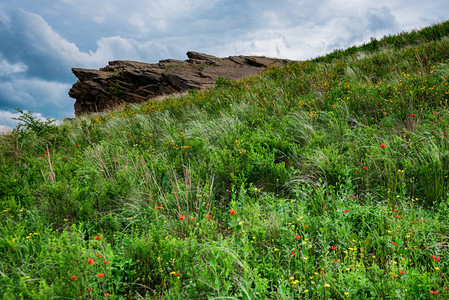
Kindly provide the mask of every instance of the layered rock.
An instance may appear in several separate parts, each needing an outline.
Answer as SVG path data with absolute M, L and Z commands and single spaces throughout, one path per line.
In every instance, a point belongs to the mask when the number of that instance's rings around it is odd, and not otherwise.
M 222 77 L 232 80 L 238 80 L 250 76 L 259 74 L 269 66 L 286 64 L 288 60 L 251 56 L 233 56 L 226 58 L 218 58 L 213 56 L 195 52 L 187 52 L 188 60 L 184 61 L 171 59 L 166 59 L 153 64 L 131 61 L 111 61 L 106 67 L 96 70 L 75 68 L 71 69 L 79 81 L 73 85 L 69 92 L 69 96 L 76 99 L 75 106 L 75 116 L 113 109 L 128 103 L 141 103 L 153 98 L 176 93 L 183 93 L 190 89 L 203 89 L 213 86 L 218 78 Z

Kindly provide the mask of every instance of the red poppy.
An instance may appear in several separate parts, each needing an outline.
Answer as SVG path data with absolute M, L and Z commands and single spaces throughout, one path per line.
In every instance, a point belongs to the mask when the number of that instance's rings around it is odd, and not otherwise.
M 233 215 L 237 213 L 236 212 L 235 210 L 229 210 L 229 213 Z
M 72 280 L 77 280 L 78 278 L 78 277 L 74 275 L 69 278 Z
M 209 221 L 212 217 L 212 215 L 209 215 L 208 217 Z
M 77 147 L 80 147 L 79 143 L 78 145 L 77 143 Z
M 395 275 L 392 276 L 395 278 L 397 278 L 397 276 Z
M 97 240 L 101 240 L 103 238 L 99 236 L 95 236 L 96 241 Z
M 412 233 L 415 233 L 417 231 L 413 230 Z
M 328 210 L 327 209 L 329 208 L 325 206 L 324 205 L 324 209 Z
M 382 143 L 380 146 L 382 149 L 386 147 L 386 145 Z
M 342 212 L 345 213 L 349 212 L 349 209 L 346 209 Z
M 412 114 L 412 117 L 416 117 L 416 114 Z
M 293 254 L 291 255 L 295 255 L 295 252 L 294 251 L 290 252 Z
M 103 257 L 98 253 L 95 255 L 99 258 Z
M 48 152 L 46 152 L 45 155 L 48 155 Z
M 103 260 L 104 265 L 105 264 L 108 264 L 110 261 Z
M 185 220 L 185 216 L 181 215 L 180 214 L 179 218 L 181 221 Z
M 433 258 L 433 259 L 437 261 L 440 261 L 440 256 L 436 257 L 435 255 L 431 257 Z
M 339 262 L 339 260 L 335 260 L 334 258 L 334 262 Z
M 361 251 L 366 251 L 364 247 L 362 245 L 361 247 Z
M 364 171 L 365 170 L 368 170 L 368 167 L 367 166 L 363 166 Z
M 399 270 L 400 275 L 401 274 L 405 274 L 406 271 L 403 271 Z
M 430 294 L 435 295 L 439 293 L 438 289 L 437 291 L 430 290 L 430 292 L 429 290 Z
M 394 209 L 395 212 L 399 211 L 397 210 L 399 209 Z
M 192 222 L 193 221 L 196 221 L 194 217 L 191 217 Z
M 156 206 L 156 210 L 157 208 L 158 210 L 163 208 L 161 207 L 163 206 Z
M 109 297 L 111 295 L 108 293 L 104 293 L 105 298 L 106 297 Z
M 88 264 L 93 265 L 94 261 L 93 259 L 89 258 L 88 257 L 87 262 Z
M 449 291 L 449 288 L 445 286 L 445 289 Z
M 304 226 L 305 228 L 309 228 L 309 226 L 305 225 Z
M 331 246 L 332 251 L 333 250 L 336 250 L 336 246 Z
M 104 274 L 102 273 L 100 273 L 96 275 L 99 279 L 100 278 L 104 277 Z
M 387 113 L 386 112 L 383 113 L 386 117 Z
M 302 236 L 295 235 L 296 240 L 297 239 L 300 239 L 301 237 Z
M 92 291 L 93 289 L 94 288 L 90 287 L 86 289 L 88 289 L 88 291 Z

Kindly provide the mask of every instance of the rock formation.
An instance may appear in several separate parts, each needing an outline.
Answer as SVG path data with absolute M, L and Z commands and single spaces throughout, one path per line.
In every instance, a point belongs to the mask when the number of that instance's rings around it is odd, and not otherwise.
M 271 65 L 281 65 L 290 61 L 287 60 L 252 56 L 233 56 L 226 58 L 220 58 L 196 52 L 187 52 L 188 60 L 184 61 L 171 59 L 166 59 L 153 64 L 131 61 L 111 61 L 106 67 L 96 70 L 75 68 L 71 69 L 79 81 L 73 85 L 69 92 L 69 96 L 76 99 L 75 105 L 75 115 L 78 116 L 94 112 L 99 112 L 112 109 L 128 103 L 141 103 L 157 97 L 175 93 L 183 93 L 190 89 L 201 89 L 213 86 L 218 78 L 223 77 L 233 81 L 246 77 L 259 74 Z

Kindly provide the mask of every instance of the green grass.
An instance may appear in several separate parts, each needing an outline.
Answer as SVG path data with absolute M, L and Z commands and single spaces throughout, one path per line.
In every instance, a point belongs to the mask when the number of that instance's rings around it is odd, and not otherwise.
M 448 297 L 449 185 L 449 108 L 449 22 L 420 30 L 389 37 L 311 60 L 269 69 L 261 75 L 236 82 L 220 79 L 212 90 L 192 91 L 184 95 L 78 119 L 58 126 L 36 120 L 31 113 L 22 113 L 22 125 L 11 134 L 0 137 L 0 293 L 4 299 L 99 299 L 108 296 L 113 299 L 380 299 L 442 299 Z

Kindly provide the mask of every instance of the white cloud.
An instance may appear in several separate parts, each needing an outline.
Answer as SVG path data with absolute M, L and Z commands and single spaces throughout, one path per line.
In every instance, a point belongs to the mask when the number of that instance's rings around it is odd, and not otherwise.
M 12 129 L 9 127 L 4 125 L 0 125 L 0 134 L 8 134 L 12 132 Z
M 26 72 L 27 68 L 27 67 L 25 64 L 21 63 L 17 63 L 13 64 L 4 59 L 3 59 L 1 60 L 0 61 L 0 76 L 8 76 L 18 73 Z
M 63 83 L 46 81 L 38 78 L 22 78 L 9 81 L 0 82 L 0 99 L 2 99 L 2 106 L 5 107 L 9 106 L 14 108 L 29 109 L 42 112 L 57 117 L 62 113 L 68 114 L 69 112 L 73 110 L 73 102 L 67 96 L 68 91 L 72 85 Z M 72 116 L 71 112 L 67 117 Z
M 2 127 L 4 131 L 5 130 L 7 130 L 4 128 L 13 128 L 17 126 L 20 122 L 21 121 L 15 120 L 15 118 L 19 118 L 21 115 L 21 113 L 17 112 L 4 111 L 0 110 L 0 131 Z M 47 119 L 40 113 L 33 113 L 33 115 L 37 120 L 44 121 Z M 29 111 L 25 110 L 23 111 L 26 113 Z

